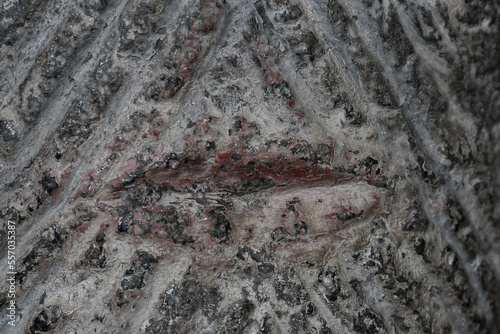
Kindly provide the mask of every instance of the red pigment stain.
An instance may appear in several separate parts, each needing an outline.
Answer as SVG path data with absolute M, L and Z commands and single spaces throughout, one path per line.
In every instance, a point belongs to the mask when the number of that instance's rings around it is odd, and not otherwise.
M 329 136 L 322 145 L 328 146 L 330 152 L 323 155 L 320 162 L 309 160 L 310 150 L 315 148 L 304 140 L 294 137 L 285 138 L 266 146 L 254 148 L 248 143 L 256 134 L 259 128 L 240 116 L 240 125 L 233 135 L 233 143 L 223 147 L 206 151 L 206 141 L 216 141 L 217 132 L 213 125 L 218 123 L 218 118 L 204 113 L 192 126 L 192 133 L 184 138 L 185 147 L 183 152 L 171 152 L 159 154 L 144 154 L 144 160 L 152 159 L 150 163 L 143 167 L 143 171 L 153 164 L 162 162 L 157 169 L 145 172 L 144 178 L 135 180 L 134 186 L 145 182 L 164 185 L 167 189 L 187 193 L 192 192 L 191 185 L 196 184 L 207 192 L 214 192 L 221 194 L 258 193 L 262 190 L 304 182 L 313 182 L 326 177 L 335 180 L 343 175 L 332 164 L 334 156 L 333 139 Z M 165 207 L 158 205 L 136 208 L 128 208 L 124 206 L 108 207 L 106 211 L 111 213 L 112 218 L 107 224 L 116 230 L 121 221 L 127 223 L 136 243 L 142 239 L 160 239 L 164 247 L 170 248 L 179 246 L 169 240 L 163 223 L 147 217 L 146 210 L 152 213 L 165 211 Z M 194 242 L 187 245 L 202 250 L 212 249 L 220 241 L 210 236 L 207 232 L 213 223 L 206 211 L 198 217 L 193 217 L 187 212 L 182 210 L 177 214 L 186 216 L 188 220 L 187 233 L 196 224 L 198 233 L 194 236 Z M 297 243 L 308 242 L 302 235 L 294 235 L 296 231 L 285 228 L 286 220 L 283 216 L 280 221 L 281 228 L 274 231 L 274 239 L 256 248 L 264 247 L 273 252 L 284 243 L 292 242 Z M 130 160 L 125 172 L 107 182 L 107 187 L 101 199 L 117 198 L 116 192 L 127 188 L 119 180 L 137 171 L 138 166 L 135 158 Z M 78 195 L 85 197 L 95 195 L 95 189 L 103 183 L 104 177 L 113 163 L 111 162 L 99 171 L 92 171 L 86 178 Z M 130 144 L 130 138 L 118 137 L 107 147 L 114 153 Z M 351 207 L 340 207 L 334 212 L 324 217 L 338 222 L 340 217 L 352 211 Z M 157 118 L 159 112 L 149 119 L 151 129 L 161 129 L 164 125 L 164 120 Z M 357 175 L 350 176 L 377 183 L 380 174 L 363 175 L 360 167 Z M 293 223 L 299 221 L 299 213 L 284 210 L 282 214 L 286 214 Z M 251 238 L 252 231 L 247 236 L 227 241 L 243 243 Z M 165 158 L 174 153 L 178 157 L 166 162 Z M 120 210 L 128 212 L 125 218 L 119 214 Z M 164 148 L 160 147 L 157 152 L 164 152 Z M 87 228 L 82 225 L 79 231 Z M 134 134 L 140 134 L 138 129 Z M 376 205 L 374 201 L 370 206 Z
M 87 231 L 90 226 L 90 223 L 86 223 L 84 224 L 83 224 L 76 228 L 76 231 L 80 233 L 83 233 Z
M 325 218 L 331 220 L 335 220 L 333 221 L 339 220 L 339 215 L 341 218 L 350 212 L 353 212 L 353 209 L 350 205 L 347 209 L 345 206 L 341 206 L 337 208 L 337 210 L 330 214 L 326 215 L 325 214 Z

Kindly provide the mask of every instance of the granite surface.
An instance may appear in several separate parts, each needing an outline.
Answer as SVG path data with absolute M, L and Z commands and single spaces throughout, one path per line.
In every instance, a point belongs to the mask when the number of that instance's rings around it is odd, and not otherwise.
M 0 333 L 380 333 L 497 333 L 500 315 L 500 4 L 485 0 L 77 0 L 4 0 L 0 5 L 0 283 Z

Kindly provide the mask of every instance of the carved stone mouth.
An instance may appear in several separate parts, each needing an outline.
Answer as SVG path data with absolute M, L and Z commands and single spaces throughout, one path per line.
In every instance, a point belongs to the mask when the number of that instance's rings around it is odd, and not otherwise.
M 232 149 L 203 149 L 203 136 L 186 140 L 199 143 L 181 152 L 164 154 L 159 156 L 149 151 L 147 157 L 140 155 L 127 175 L 114 178 L 107 184 L 100 186 L 101 191 L 92 194 L 97 200 L 99 209 L 106 214 L 101 220 L 107 229 L 114 229 L 121 233 L 135 236 L 135 242 L 141 242 L 141 237 L 158 240 L 158 246 L 163 247 L 162 240 L 167 240 L 181 247 L 187 247 L 189 253 L 193 250 L 209 251 L 222 242 L 231 247 L 247 246 L 253 249 L 262 249 L 272 252 L 286 243 L 308 243 L 333 234 L 359 220 L 368 221 L 383 212 L 379 199 L 387 197 L 388 189 L 378 188 L 383 180 L 380 169 L 375 173 L 378 162 L 372 158 L 367 159 L 368 166 L 360 164 L 358 174 L 332 165 L 334 150 L 331 144 L 312 145 L 306 142 L 291 138 L 258 150 L 245 147 L 243 138 L 229 145 Z M 208 136 L 219 121 L 212 117 L 211 128 L 203 127 L 204 136 Z M 242 138 L 249 129 L 244 119 L 245 130 L 241 130 L 238 138 Z M 202 128 L 199 124 L 193 133 L 200 133 Z M 113 163 L 120 163 L 119 156 Z M 274 235 L 278 232 L 282 235 L 278 238 Z M 225 220 L 222 225 L 218 220 Z M 79 191 L 80 196 L 86 192 Z

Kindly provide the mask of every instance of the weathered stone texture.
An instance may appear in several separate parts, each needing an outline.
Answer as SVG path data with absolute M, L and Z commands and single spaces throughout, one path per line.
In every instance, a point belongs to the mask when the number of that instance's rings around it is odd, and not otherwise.
M 0 273 L 7 273 L 7 220 L 17 223 L 17 327 L 8 326 L 6 316 L 0 319 L 2 333 L 497 333 L 500 319 L 500 7 L 495 1 L 479 0 L 178 0 L 93 0 L 89 1 L 7 0 L 0 3 L 0 235 Z M 6 312 L 8 282 L 0 281 L 0 309 Z

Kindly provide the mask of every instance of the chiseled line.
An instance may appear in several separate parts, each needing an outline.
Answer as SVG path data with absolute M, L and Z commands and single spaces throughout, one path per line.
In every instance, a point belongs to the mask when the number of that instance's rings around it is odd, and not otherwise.
M 445 178 L 447 188 L 455 194 L 461 205 L 465 204 L 464 210 L 470 222 L 479 241 L 483 240 L 484 236 L 477 225 L 478 220 L 486 222 L 482 214 L 478 215 L 483 219 L 474 220 L 472 210 L 475 215 L 479 213 L 473 204 L 469 205 L 464 200 L 464 193 L 451 177 L 448 168 L 440 161 L 446 158 L 436 150 L 442 145 L 437 145 L 431 134 L 421 123 L 420 119 L 413 114 L 411 106 L 416 102 L 404 100 L 405 96 L 401 95 L 401 91 L 393 89 L 397 82 L 392 74 L 388 79 L 398 101 L 403 102 L 400 109 L 410 130 L 424 153 L 429 157 L 436 172 Z M 306 4 L 302 1 L 303 7 L 313 14 L 310 18 L 320 32 L 319 36 L 328 47 L 328 54 L 335 66 L 336 71 L 343 82 L 351 91 L 359 107 L 360 103 L 364 110 L 368 110 L 366 100 L 358 92 L 362 91 L 359 77 L 353 68 L 353 64 L 346 57 L 346 52 L 342 41 L 336 39 L 334 44 L 330 39 L 334 35 L 325 33 L 325 24 L 313 19 L 324 17 L 324 12 L 320 7 L 320 0 L 314 0 Z M 477 295 L 478 301 L 484 311 L 486 319 L 491 322 L 492 314 L 479 279 L 468 261 L 468 256 L 460 243 L 448 228 L 443 235 L 456 252 L 464 266 L 470 282 Z M 420 184 L 419 189 L 421 199 L 426 205 L 426 212 L 430 219 L 436 227 L 445 226 L 440 222 L 444 218 L 441 212 L 438 218 L 433 216 L 429 206 L 422 197 L 423 188 Z M 422 44 L 415 46 L 416 42 L 408 37 L 418 55 L 422 57 L 422 51 L 426 56 L 427 50 L 422 50 Z M 400 20 L 402 28 L 407 37 L 409 27 L 407 23 Z M 450 97 L 449 90 L 445 88 L 444 95 L 449 101 Z M 395 5 L 399 17 L 402 16 L 400 6 Z M 385 68 L 383 75 L 387 77 L 388 72 Z M 375 62 L 380 62 L 379 58 L 374 58 Z M 496 272 L 497 280 L 500 275 Z M 364 43 L 363 36 L 359 35 Z M 323 6 L 327 5 L 322 1 Z
M 415 115 L 413 106 L 416 102 L 410 97 L 415 93 L 409 86 L 408 93 L 398 88 L 398 79 L 388 67 L 382 63 L 378 57 L 372 57 L 373 61 L 377 62 L 383 70 L 384 77 L 388 80 L 392 90 L 401 106 L 399 108 L 410 130 L 419 145 L 420 149 L 430 158 L 433 168 L 445 181 L 446 188 L 450 191 L 460 204 L 471 226 L 483 254 L 489 250 L 494 244 L 492 234 L 484 234 L 481 230 L 480 221 L 484 224 L 488 221 L 479 207 L 477 201 L 471 199 L 456 180 L 464 180 L 466 173 L 461 169 L 452 169 L 460 174 L 456 177 L 452 177 L 449 168 L 440 161 L 448 159 L 437 149 L 443 146 L 432 132 L 422 126 L 420 118 Z M 397 12 L 402 29 L 420 59 L 428 59 L 429 55 L 433 55 L 422 41 L 418 40 L 415 29 L 407 21 L 409 20 L 399 4 L 395 3 L 394 7 Z M 462 109 L 456 102 L 456 98 L 445 83 L 437 75 L 432 76 L 438 85 L 444 98 L 450 103 L 450 108 L 461 115 L 465 114 Z M 382 43 L 369 43 L 367 34 L 357 32 L 367 52 L 373 55 L 374 51 L 380 54 L 384 51 L 378 46 Z M 496 280 L 500 282 L 500 268 L 490 263 L 492 269 L 495 275 Z M 361 19 L 356 22 L 350 22 L 360 30 L 367 30 L 359 28 Z M 500 263 L 500 253 L 493 261 Z M 369 46 L 376 49 L 371 51 Z M 377 37 L 370 34 L 371 38 Z M 469 124 L 468 128 L 474 125 Z
M 316 309 L 319 315 L 327 322 L 327 326 L 332 329 L 334 333 L 343 333 L 347 334 L 354 333 L 351 329 L 343 325 L 341 321 L 339 316 L 335 316 L 330 310 L 327 304 L 323 300 L 314 287 L 307 279 L 303 278 L 300 268 L 298 268 L 297 272 L 297 276 L 304 285 L 311 299 L 315 305 L 317 305 Z
M 324 1 L 318 0 L 300 0 L 304 13 L 316 32 L 317 37 L 323 45 L 327 46 L 326 53 L 333 69 L 338 75 L 342 85 L 346 88 L 345 92 L 349 97 L 358 109 L 365 113 L 368 109 L 369 102 L 364 95 L 360 77 L 355 69 L 355 66 L 349 57 L 343 42 L 338 38 L 336 38 L 336 32 L 332 29 L 331 25 L 324 22 L 329 22 L 327 9 Z
M 26 233 L 24 237 L 20 240 L 18 249 L 21 250 L 20 253 L 25 255 L 18 258 L 21 259 L 27 255 L 31 249 L 31 245 L 35 243 L 38 238 L 36 235 L 38 234 L 40 229 L 46 228 L 48 224 L 52 223 L 52 219 L 46 219 L 46 217 L 51 217 L 57 210 L 60 205 L 66 204 L 66 200 L 61 200 L 57 206 L 43 212 L 41 216 L 36 217 L 37 221 L 47 223 L 43 226 L 37 226 L 37 229 L 33 229 L 21 231 Z M 119 13 L 123 12 L 123 7 L 130 1 L 122 0 L 122 2 L 119 6 L 118 10 L 111 8 L 107 8 L 108 16 L 116 18 L 115 24 L 109 24 L 104 33 L 99 35 L 93 40 L 93 44 L 86 48 L 87 50 L 96 48 L 99 49 L 99 41 L 106 38 L 108 36 L 113 32 L 113 28 L 118 22 Z M 18 301 L 20 305 L 36 305 L 35 300 L 39 298 L 38 294 L 34 293 L 38 288 L 34 287 L 28 289 L 22 299 Z M 25 315 L 15 327 L 26 327 L 30 317 Z M 60 122 L 55 121 L 50 128 L 58 126 Z M 23 164 L 17 164 L 21 175 Z M 31 155 L 25 155 L 25 160 L 32 159 Z M 29 149 L 34 152 L 38 152 L 39 147 L 35 150 Z M 23 224 L 24 229 L 29 228 L 26 224 Z M 64 102 L 70 100 L 70 96 L 63 101 Z M 58 115 L 61 120 L 65 115 Z M 24 312 L 29 312 L 31 311 L 25 308 Z M 44 141 L 38 141 L 41 146 Z M 57 105 L 61 103 L 61 101 L 56 101 Z M 53 108 L 53 104 L 46 108 Z M 66 96 L 63 91 L 60 95 Z M 32 143 L 31 139 L 25 142 Z M 5 267 L 2 263 L 0 269 Z M 45 133 L 49 133 L 48 129 Z
M 474 197 L 467 194 L 457 180 L 465 180 L 466 170 L 454 168 L 453 171 L 458 172 L 457 177 L 452 176 L 448 167 L 441 163 L 438 151 L 438 147 L 443 147 L 441 143 L 433 141 L 430 133 L 421 126 L 417 129 L 409 120 L 412 116 L 410 105 L 402 107 L 402 112 L 417 141 L 421 143 L 419 146 L 426 155 L 431 159 L 431 163 L 433 167 L 445 181 L 445 185 L 448 190 L 457 200 L 462 208 L 478 242 L 481 253 L 486 254 L 495 244 L 493 239 L 496 235 L 489 233 L 482 233 L 485 224 L 489 222 Z M 395 1 L 394 6 L 400 19 L 401 26 L 409 40 L 415 48 L 415 51 L 421 59 L 425 59 L 430 52 L 423 44 L 421 40 L 416 41 L 416 31 L 408 21 L 409 20 L 401 6 Z M 452 108 L 462 116 L 464 113 L 460 106 L 454 102 L 456 98 L 445 83 L 434 74 L 433 79 L 438 85 L 444 98 L 446 97 Z M 490 263 L 489 264 L 495 275 L 497 282 L 500 282 L 500 268 Z M 500 264 L 500 254 L 493 252 L 489 252 L 497 257 L 493 260 Z M 428 141 L 428 143 L 424 145 L 424 141 Z
M 57 17 L 47 20 L 46 26 L 42 27 L 38 26 L 38 20 L 36 25 L 23 31 L 19 41 L 11 48 L 16 48 L 15 53 L 24 55 L 22 59 L 14 59 L 14 61 L 7 60 L 8 51 L 4 53 L 0 61 L 0 65 L 4 64 L 9 65 L 14 64 L 15 67 L 13 72 L 12 67 L 7 66 L 14 79 L 14 83 L 9 91 L 4 91 L 0 90 L 0 97 L 4 102 L 1 107 L 4 107 L 11 102 L 14 95 L 18 92 L 19 88 L 31 71 L 40 54 L 44 52 L 47 44 L 51 41 L 52 36 L 54 36 L 54 32 L 58 31 L 63 24 L 66 23 L 70 16 L 70 12 L 63 9 L 59 11 L 62 14 Z M 23 39 L 32 32 L 37 30 L 42 32 L 33 34 L 33 38 L 29 40 L 24 40 L 22 44 L 20 39 Z M 19 50 L 20 44 L 25 46 L 21 51 Z M 34 55 L 31 51 L 31 49 L 37 52 Z M 48 3 L 46 7 L 51 7 Z M 53 22 L 58 22 L 58 24 L 53 24 Z M 37 12 L 41 11 L 38 7 Z M 6 68 L 3 69 L 5 72 Z
M 441 210 L 435 209 L 431 206 L 428 200 L 431 196 L 422 183 L 417 177 L 413 176 L 412 180 L 416 187 L 421 204 L 426 216 L 433 225 L 438 229 L 445 240 L 457 255 L 467 275 L 470 285 L 475 292 L 478 303 L 479 312 L 483 313 L 488 324 L 492 324 L 493 316 L 492 311 L 489 305 L 479 278 L 475 272 L 471 265 L 469 256 L 461 243 L 451 230 L 447 223 L 447 219 Z

